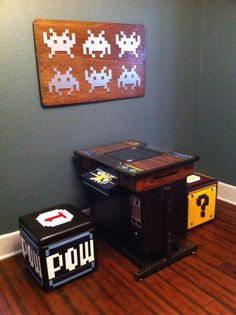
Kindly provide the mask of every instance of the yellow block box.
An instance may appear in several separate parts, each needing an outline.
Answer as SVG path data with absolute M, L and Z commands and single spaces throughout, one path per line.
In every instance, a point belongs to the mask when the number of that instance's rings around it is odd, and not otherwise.
M 187 228 L 190 229 L 199 225 L 207 222 L 215 218 L 216 203 L 217 191 L 217 184 L 216 180 L 210 177 L 205 176 L 198 174 L 193 174 L 187 179 L 188 195 L 188 221 Z

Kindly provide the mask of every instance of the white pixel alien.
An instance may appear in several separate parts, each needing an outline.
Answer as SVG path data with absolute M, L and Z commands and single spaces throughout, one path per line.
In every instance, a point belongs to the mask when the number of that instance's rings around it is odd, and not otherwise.
M 72 69 L 73 68 L 69 67 L 65 74 L 61 74 L 61 72 L 56 69 L 58 68 L 55 68 L 53 69 L 55 73 L 54 77 L 52 78 L 51 79 L 48 85 L 49 93 L 52 93 L 53 89 L 53 87 L 55 88 L 55 92 L 59 94 L 59 96 L 62 96 L 62 94 L 61 90 L 66 89 L 66 90 L 69 89 L 68 91 L 68 95 L 72 95 L 71 94 L 75 89 L 78 93 L 79 89 L 79 82 L 71 75 Z
M 104 66 L 101 72 L 97 72 L 93 67 L 90 67 L 90 71 L 92 71 L 91 75 L 89 75 L 88 70 L 85 70 L 85 78 L 86 80 L 91 86 L 89 93 L 93 93 L 92 92 L 95 88 L 96 87 L 104 87 L 104 90 L 105 88 L 107 92 L 110 92 L 110 90 L 108 86 L 107 86 L 109 82 L 112 78 L 112 70 L 108 68 L 108 74 L 104 71 L 107 70 L 107 68 Z
M 118 88 L 122 87 L 126 90 L 128 90 L 127 84 L 128 85 L 132 84 L 132 89 L 134 89 L 137 85 L 140 86 L 141 84 L 141 80 L 139 76 L 136 71 L 136 65 L 134 65 L 131 70 L 132 71 L 128 71 L 126 67 L 124 66 L 122 66 L 122 70 L 123 70 L 120 76 L 117 81 L 118 83 Z
M 141 40 L 139 35 L 136 36 L 136 34 L 134 31 L 130 37 L 128 37 L 122 30 L 119 37 L 119 34 L 116 34 L 116 43 L 121 50 L 119 57 L 122 57 L 125 52 L 134 52 L 132 53 L 136 56 L 134 57 L 138 57 L 138 53 L 136 51 L 140 44 Z
M 103 58 L 104 54 L 111 54 L 111 46 L 105 38 L 104 35 L 105 35 L 105 31 L 103 30 L 100 32 L 98 36 L 94 36 L 94 34 L 90 31 L 92 30 L 88 30 L 87 32 L 89 36 L 88 37 L 88 38 L 83 45 L 83 54 L 86 55 L 88 51 L 92 58 L 94 58 L 97 56 L 93 53 L 96 52 L 101 52 L 100 54 L 100 58 Z
M 48 47 L 51 48 L 51 52 L 48 56 L 50 59 L 58 51 L 66 52 L 69 56 L 70 54 L 70 58 L 74 58 L 74 56 L 71 52 L 71 48 L 73 47 L 76 42 L 75 36 L 75 32 L 71 34 L 71 40 L 70 37 L 67 35 L 69 34 L 69 30 L 67 28 L 62 34 L 62 36 L 58 36 L 56 32 L 55 33 L 51 27 L 49 30 L 49 31 L 51 35 L 49 39 L 47 37 L 47 32 L 43 32 L 43 41 L 45 45 L 46 43 Z

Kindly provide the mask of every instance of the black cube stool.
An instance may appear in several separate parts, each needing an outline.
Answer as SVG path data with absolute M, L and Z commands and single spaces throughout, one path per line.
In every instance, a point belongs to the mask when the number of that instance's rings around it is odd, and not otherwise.
M 70 281 L 96 270 L 96 261 L 94 225 L 90 217 L 77 209 L 73 205 L 67 204 L 63 204 L 52 207 L 25 215 L 19 218 L 19 223 L 22 249 L 25 265 L 38 283 L 45 291 L 49 291 Z

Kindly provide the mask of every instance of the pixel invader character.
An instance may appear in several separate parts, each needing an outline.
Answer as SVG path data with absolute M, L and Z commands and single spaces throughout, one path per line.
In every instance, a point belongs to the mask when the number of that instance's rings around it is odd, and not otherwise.
M 72 33 L 71 38 L 71 40 L 68 35 L 69 34 L 69 30 L 67 29 L 63 32 L 61 36 L 57 35 L 58 34 L 52 30 L 54 29 L 50 28 L 49 31 L 51 35 L 50 36 L 48 40 L 47 33 L 48 32 L 43 32 L 43 41 L 45 45 L 46 43 L 48 47 L 51 48 L 51 53 L 47 56 L 51 59 L 56 52 L 59 51 L 66 52 L 69 56 L 70 54 L 70 58 L 74 58 L 74 56 L 71 52 L 71 48 L 73 47 L 76 42 L 75 35 L 75 33 Z
M 108 86 L 108 84 L 112 78 L 112 70 L 110 69 L 108 69 L 108 73 L 106 72 L 107 68 L 105 65 L 102 70 L 99 72 L 98 72 L 92 67 L 90 67 L 90 72 L 91 72 L 90 76 L 88 70 L 85 70 L 85 78 L 88 83 L 90 83 L 91 87 L 89 90 L 89 93 L 92 93 L 96 86 L 97 87 L 104 87 L 104 89 L 108 92 L 110 92 L 110 90 Z
M 139 46 L 141 42 L 141 38 L 140 35 L 137 35 L 136 37 L 136 32 L 133 32 L 131 36 L 127 36 L 124 32 L 125 31 L 121 31 L 120 34 L 116 34 L 116 43 L 121 50 L 119 57 L 122 57 L 125 52 L 131 52 L 136 56 L 134 57 L 138 57 L 137 49 Z
M 105 35 L 105 31 L 103 30 L 100 32 L 98 36 L 94 36 L 94 34 L 90 31 L 92 30 L 88 30 L 87 32 L 89 36 L 83 45 L 83 54 L 86 55 L 88 50 L 88 53 L 94 58 L 97 56 L 93 53 L 96 52 L 101 52 L 100 54 L 100 58 L 103 58 L 104 54 L 111 54 L 111 46 L 105 38 L 104 35 Z
M 56 69 L 58 68 L 55 68 L 53 69 L 55 73 L 54 77 L 52 78 L 51 79 L 48 85 L 49 94 L 50 93 L 52 93 L 54 86 L 56 93 L 60 96 L 62 96 L 62 94 L 61 90 L 65 89 L 67 90 L 68 88 L 68 97 L 74 90 L 75 89 L 78 93 L 79 89 L 79 83 L 72 75 L 72 69 L 73 68 L 69 67 L 65 74 L 61 74 L 61 72 Z

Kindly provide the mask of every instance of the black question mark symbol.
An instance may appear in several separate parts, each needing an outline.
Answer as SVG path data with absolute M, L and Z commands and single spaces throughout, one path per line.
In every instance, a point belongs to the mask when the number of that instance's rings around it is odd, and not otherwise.
M 201 207 L 201 216 L 202 218 L 205 217 L 206 213 L 205 215 L 206 206 L 209 205 L 209 197 L 205 194 L 201 194 L 203 195 L 199 195 L 196 201 L 197 206 Z M 203 203 L 202 201 L 203 199 Z

